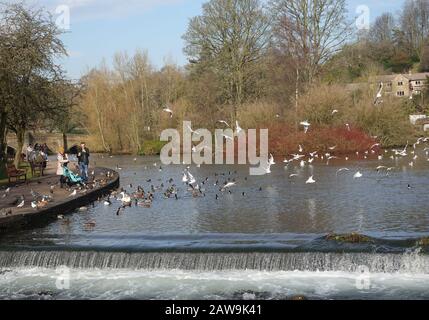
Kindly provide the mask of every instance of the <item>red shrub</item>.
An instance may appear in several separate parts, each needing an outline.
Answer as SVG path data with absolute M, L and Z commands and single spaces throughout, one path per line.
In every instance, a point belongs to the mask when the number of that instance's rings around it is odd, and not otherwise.
M 292 153 L 297 153 L 300 144 L 303 147 L 306 153 L 315 151 L 324 152 L 328 152 L 338 155 L 366 151 L 377 142 L 370 137 L 361 130 L 354 128 L 349 131 L 346 127 L 324 128 L 311 127 L 308 133 L 304 133 L 302 127 L 297 133 L 296 128 L 283 124 L 279 124 L 269 125 L 269 146 L 270 152 L 278 156 L 290 155 Z M 334 152 L 328 148 L 336 146 Z

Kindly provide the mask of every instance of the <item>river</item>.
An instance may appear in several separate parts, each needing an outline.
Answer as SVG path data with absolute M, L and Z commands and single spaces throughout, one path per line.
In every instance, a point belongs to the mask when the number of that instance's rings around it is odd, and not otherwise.
M 429 212 L 427 204 L 427 187 L 429 183 L 429 164 L 426 153 L 421 148 L 411 168 L 412 156 L 390 158 L 391 153 L 385 153 L 383 161 L 375 157 L 351 156 L 349 160 L 317 161 L 310 166 L 301 167 L 298 162 L 285 166 L 280 158 L 268 176 L 249 176 L 248 166 L 191 166 L 190 170 L 200 184 L 202 193 L 196 198 L 181 181 L 185 166 L 163 166 L 158 157 L 94 156 L 92 164 L 120 170 L 122 188 L 132 193 L 139 185 L 146 190 L 155 189 L 155 198 L 150 208 L 134 206 L 116 214 L 121 204 L 112 197 L 112 206 L 106 206 L 102 200 L 70 215 L 67 222 L 60 220 L 44 226 L 1 236 L 0 269 L 0 298 L 33 299 L 105 298 L 110 299 L 136 298 L 141 299 L 199 299 L 282 299 L 295 295 L 318 299 L 338 299 L 429 298 L 426 288 L 429 284 L 429 259 L 425 249 L 415 245 L 418 239 L 429 235 Z M 328 241 L 323 237 L 330 233 L 346 233 L 357 232 L 371 237 L 371 243 L 349 244 Z M 62 265 L 70 266 L 70 289 L 58 290 L 55 280 Z M 165 198 L 163 193 L 171 184 L 177 187 L 177 197 Z M 218 186 L 229 181 L 237 182 L 229 191 L 221 192 Z M 314 176 L 315 184 L 305 184 L 309 176 Z M 384 168 L 377 171 L 378 165 L 393 169 L 387 172 Z M 353 178 L 357 171 L 362 173 L 362 178 Z M 93 227 L 87 228 L 90 221 L 95 222 Z M 350 170 L 339 172 L 342 167 Z

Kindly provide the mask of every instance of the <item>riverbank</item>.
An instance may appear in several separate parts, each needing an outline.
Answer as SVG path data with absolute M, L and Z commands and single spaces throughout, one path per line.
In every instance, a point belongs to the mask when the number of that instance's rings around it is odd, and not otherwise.
M 39 223 L 44 223 L 77 209 L 88 205 L 119 187 L 119 174 L 107 168 L 95 168 L 86 189 L 77 187 L 60 189 L 59 180 L 52 170 L 48 170 L 48 174 L 43 177 L 23 183 L 17 183 L 4 187 L 0 191 L 0 230 L 11 229 L 19 229 Z M 46 202 L 42 202 L 37 209 L 33 208 L 31 204 L 34 200 L 34 194 L 42 196 L 47 196 L 51 199 Z M 24 206 L 18 209 L 18 203 L 24 198 Z

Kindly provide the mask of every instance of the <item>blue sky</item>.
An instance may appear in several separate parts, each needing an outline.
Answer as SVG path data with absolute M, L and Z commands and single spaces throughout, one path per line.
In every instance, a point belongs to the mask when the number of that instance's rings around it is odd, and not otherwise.
M 77 79 L 90 68 L 99 65 L 104 59 L 107 64 L 111 63 L 114 53 L 120 51 L 127 51 L 130 55 L 137 49 L 148 50 L 151 60 L 155 66 L 161 66 L 166 59 L 171 59 L 181 65 L 185 64 L 186 59 L 182 52 L 183 44 L 181 36 L 185 33 L 189 19 L 201 12 L 201 5 L 207 0 L 26 0 L 30 6 L 43 6 L 55 14 L 55 9 L 62 5 L 67 5 L 70 9 L 70 30 L 62 37 L 69 52 L 69 57 L 61 60 L 70 78 Z M 348 0 L 350 17 L 356 16 L 356 8 L 360 5 L 368 5 L 372 19 L 382 12 L 388 11 L 396 14 L 401 7 L 404 0 Z

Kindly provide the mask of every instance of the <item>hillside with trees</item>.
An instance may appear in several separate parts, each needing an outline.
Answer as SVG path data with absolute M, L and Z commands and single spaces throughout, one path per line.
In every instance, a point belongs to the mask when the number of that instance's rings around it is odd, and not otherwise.
M 273 152 L 286 153 L 296 149 L 297 143 L 320 147 L 338 144 L 340 152 L 350 152 L 365 148 L 377 139 L 387 146 L 402 145 L 416 133 L 409 123 L 408 116 L 422 101 L 416 99 L 412 102 L 406 99 L 386 98 L 381 106 L 374 108 L 373 101 L 378 86 L 367 85 L 364 89 L 349 92 L 344 85 L 355 82 L 368 83 L 371 75 L 428 71 L 429 0 L 407 0 L 399 16 L 385 13 L 377 17 L 368 32 L 357 31 L 347 12 L 345 0 L 308 1 L 304 0 L 271 0 L 266 7 L 258 0 L 210 0 L 204 4 L 201 15 L 191 18 L 183 38 L 189 63 L 184 68 L 168 62 L 158 70 L 151 64 L 148 53 L 140 51 L 131 56 L 123 52 L 115 55 L 113 68 L 102 64 L 87 74 L 83 80 L 87 89 L 80 106 L 88 113 L 87 129 L 106 152 L 150 153 L 156 151 L 151 141 L 156 140 L 162 130 L 171 127 L 180 129 L 183 120 L 191 120 L 195 127 L 217 128 L 221 119 L 233 124 L 237 119 L 243 128 L 269 127 Z M 312 123 L 312 135 L 303 135 L 298 124 L 305 119 Z M 173 118 L 162 111 L 167 105 L 175 112 Z
M 375 141 L 380 141 L 385 147 L 403 145 L 416 134 L 408 119 L 410 113 L 428 110 L 428 100 L 416 98 L 412 100 L 388 97 L 377 107 L 373 103 L 378 87 L 369 81 L 374 75 L 429 71 L 429 0 L 407 0 L 398 14 L 383 13 L 375 19 L 369 31 L 359 31 L 348 16 L 346 0 L 272 0 L 267 3 L 260 0 L 209 0 L 203 5 L 201 14 L 190 19 L 183 41 L 188 63 L 183 67 L 167 60 L 162 67 L 156 68 L 149 59 L 149 51 L 139 50 L 133 53 L 119 52 L 114 56 L 112 65 L 102 61 L 81 78 L 79 84 L 68 82 L 60 65 L 54 63 L 56 57 L 66 54 L 59 31 L 42 10 L 33 11 L 19 5 L 3 6 L 1 25 L 0 58 L 0 139 L 5 147 L 5 132 L 14 132 L 20 140 L 25 131 L 35 128 L 53 128 L 65 135 L 77 125 L 72 115 L 84 114 L 83 120 L 77 124 L 93 137 L 91 143 L 99 151 L 114 153 L 156 154 L 162 145 L 158 140 L 162 129 L 181 128 L 183 120 L 192 121 L 195 128 L 223 128 L 217 120 L 224 120 L 233 125 L 237 119 L 243 128 L 270 128 L 271 152 L 279 154 L 291 153 L 300 144 L 321 149 L 335 144 L 342 153 L 364 150 Z M 307 119 L 312 125 L 310 134 L 303 134 L 299 123 Z M 365 84 L 354 91 L 347 88 L 349 83 Z M 173 117 L 162 110 L 167 107 L 174 111 Z

